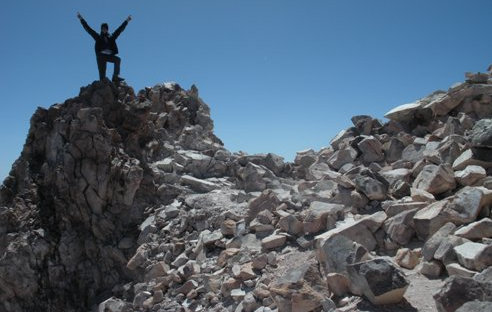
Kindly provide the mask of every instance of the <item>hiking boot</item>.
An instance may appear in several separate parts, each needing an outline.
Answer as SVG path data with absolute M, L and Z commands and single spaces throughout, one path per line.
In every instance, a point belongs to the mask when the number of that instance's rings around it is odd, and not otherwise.
M 125 80 L 124 78 L 117 76 L 113 77 L 112 80 L 113 82 L 117 82 L 117 83 Z

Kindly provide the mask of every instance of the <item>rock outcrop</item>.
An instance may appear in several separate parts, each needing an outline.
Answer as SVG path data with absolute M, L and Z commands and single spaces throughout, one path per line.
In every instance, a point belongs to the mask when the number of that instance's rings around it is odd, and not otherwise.
M 449 276 L 443 287 L 435 290 L 435 308 L 445 312 L 490 306 L 492 243 L 491 239 L 492 171 L 490 123 L 492 116 L 492 86 L 490 74 L 468 74 L 466 82 L 389 111 L 386 124 L 366 115 L 352 117 L 353 127 L 340 132 L 325 149 L 300 151 L 291 164 L 274 154 L 230 153 L 214 134 L 209 107 L 200 99 L 196 86 L 187 91 L 172 82 L 135 92 L 124 84 L 117 87 L 108 82 L 96 82 L 82 89 L 78 96 L 46 109 L 38 108 L 31 120 L 31 127 L 22 152 L 0 190 L 0 310 L 5 311 L 307 311 L 357 311 L 353 298 L 373 306 L 411 304 L 418 310 L 424 298 L 433 301 L 428 292 L 416 296 L 410 289 L 414 280 Z M 473 292 L 461 294 L 466 285 L 473 285 Z

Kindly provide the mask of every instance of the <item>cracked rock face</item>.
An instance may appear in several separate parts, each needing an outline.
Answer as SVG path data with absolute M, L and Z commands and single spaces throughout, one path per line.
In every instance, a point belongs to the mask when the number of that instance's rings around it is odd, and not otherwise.
M 117 88 L 110 84 L 97 82 L 82 89 L 79 96 L 47 109 L 39 108 L 31 119 L 31 127 L 21 156 L 16 162 L 1 191 L 1 215 L 12 216 L 3 227 L 8 233 L 0 245 L 0 296 L 6 309 L 11 311 L 28 310 L 35 304 L 39 308 L 69 311 L 78 305 L 88 307 L 97 302 L 102 294 L 118 283 L 131 278 L 126 265 L 135 248 L 116 248 L 124 237 L 131 243 L 136 237 L 145 208 L 171 200 L 173 196 L 172 191 L 161 199 L 156 196 L 156 179 L 150 180 L 148 161 L 175 152 L 165 147 L 176 148 L 177 144 L 185 146 L 199 135 L 202 149 L 218 150 L 222 144 L 211 132 L 212 122 L 208 116 L 208 107 L 196 96 L 176 85 L 160 86 L 142 91 L 138 98 L 131 88 L 125 86 Z M 200 165 L 189 165 L 191 171 L 200 170 Z

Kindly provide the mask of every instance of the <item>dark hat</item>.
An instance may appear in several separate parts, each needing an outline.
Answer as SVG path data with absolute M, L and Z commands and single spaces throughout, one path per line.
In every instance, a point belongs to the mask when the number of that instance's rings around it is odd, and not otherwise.
M 102 23 L 101 25 L 101 29 L 105 28 L 108 29 L 109 29 L 108 24 L 106 23 Z

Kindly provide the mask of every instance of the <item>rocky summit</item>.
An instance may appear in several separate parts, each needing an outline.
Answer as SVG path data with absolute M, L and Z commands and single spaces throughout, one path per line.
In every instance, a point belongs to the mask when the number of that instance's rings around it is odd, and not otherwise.
M 292 163 L 273 153 L 249 155 L 229 152 L 215 135 L 209 107 L 202 101 L 195 86 L 186 91 L 175 83 L 158 84 L 135 93 L 131 86 L 97 82 L 81 89 L 79 96 L 34 113 L 23 150 L 0 189 L 0 311 L 98 311 L 102 312 L 157 311 L 299 312 L 320 311 L 482 311 L 492 304 L 492 77 L 490 73 L 467 73 L 465 82 L 452 86 L 448 91 L 437 91 L 413 103 L 399 106 L 386 113 L 387 123 L 365 115 L 352 117 L 353 126 L 337 134 L 325 149 L 300 151 Z

